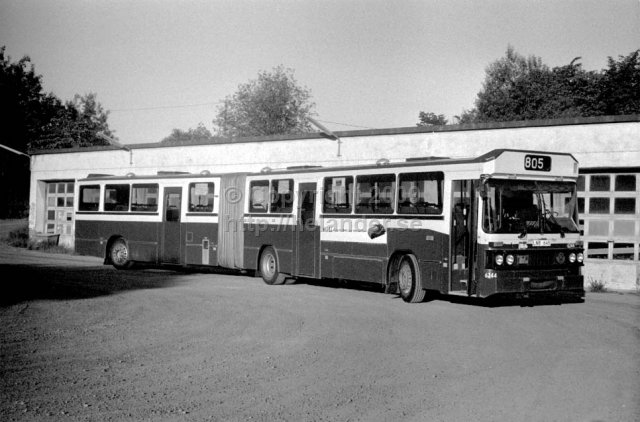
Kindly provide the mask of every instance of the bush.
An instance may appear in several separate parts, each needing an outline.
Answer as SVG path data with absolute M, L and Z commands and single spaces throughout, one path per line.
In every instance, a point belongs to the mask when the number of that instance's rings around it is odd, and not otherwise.
M 26 225 L 10 232 L 9 233 L 6 239 L 6 243 L 11 246 L 18 247 L 27 248 L 29 244 L 29 233 L 28 226 Z
M 590 278 L 589 284 L 589 288 L 591 292 L 605 292 L 607 291 L 606 286 L 606 282 L 603 281 Z
M 39 242 L 29 241 L 27 247 L 28 249 L 32 250 L 36 250 L 50 253 L 65 254 L 74 254 L 73 250 L 65 246 L 52 244 L 45 242 Z
M 25 248 L 31 250 L 36 250 L 50 253 L 67 254 L 74 254 L 73 250 L 65 246 L 55 244 L 51 244 L 43 241 L 35 241 L 29 239 L 29 232 L 28 225 L 25 224 L 24 226 L 9 232 L 7 237 L 1 240 L 12 247 Z

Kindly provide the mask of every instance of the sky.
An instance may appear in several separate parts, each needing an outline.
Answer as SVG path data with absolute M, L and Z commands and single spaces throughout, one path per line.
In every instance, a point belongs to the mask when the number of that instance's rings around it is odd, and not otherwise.
M 108 125 L 123 144 L 158 142 L 176 129 L 187 130 L 201 123 L 213 132 L 212 121 L 222 100 L 236 92 L 238 86 L 257 78 L 258 74 L 280 65 L 293 70 L 297 83 L 311 91 L 317 120 L 332 131 L 416 126 L 420 111 L 443 114 L 449 119 L 472 107 L 484 79 L 486 66 L 503 56 L 510 44 L 520 55 L 536 55 L 549 67 L 565 65 L 578 56 L 585 70 L 606 69 L 608 56 L 616 59 L 640 48 L 640 0 L 420 0 L 201 0 L 99 0 L 0 0 L 0 43 L 14 62 L 27 54 L 42 78 L 45 92 L 51 92 L 64 101 L 92 92 L 109 113 Z

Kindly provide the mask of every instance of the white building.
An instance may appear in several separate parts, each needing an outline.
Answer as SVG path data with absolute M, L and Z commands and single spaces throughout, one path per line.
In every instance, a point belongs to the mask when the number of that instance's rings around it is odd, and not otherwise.
M 338 141 L 321 134 L 230 139 L 221 139 L 216 142 L 167 146 L 158 143 L 127 145 L 127 150 L 110 146 L 34 152 L 31 158 L 31 178 L 29 228 L 32 236 L 40 234 L 60 234 L 60 243 L 73 247 L 74 241 L 74 222 L 75 182 L 91 173 L 122 175 L 129 173 L 154 174 L 160 171 L 178 171 L 198 173 L 204 169 L 212 172 L 258 171 L 265 167 L 278 168 L 299 165 L 331 166 L 372 163 L 384 157 L 390 161 L 402 161 L 410 157 L 439 156 L 456 158 L 478 156 L 494 149 L 506 148 L 573 153 L 580 165 L 579 204 L 586 251 L 584 279 L 587 284 L 592 280 L 603 281 L 612 289 L 635 290 L 640 288 L 640 150 L 640 115 L 585 118 L 430 127 L 417 127 L 337 132 Z

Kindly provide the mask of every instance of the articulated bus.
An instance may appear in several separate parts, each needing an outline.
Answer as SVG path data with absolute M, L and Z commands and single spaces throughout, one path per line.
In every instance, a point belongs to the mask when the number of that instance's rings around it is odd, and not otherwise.
M 255 272 L 268 284 L 283 284 L 302 278 L 351 280 L 377 283 L 388 292 L 397 293 L 407 302 L 422 302 L 427 292 L 485 298 L 499 293 L 524 297 L 537 294 L 569 294 L 583 297 L 583 245 L 578 224 L 576 186 L 579 165 L 571 154 L 515 150 L 495 150 L 478 157 L 463 159 L 427 157 L 391 163 L 384 159 L 370 165 L 335 167 L 304 166 L 251 173 L 214 174 L 206 170 L 198 174 L 166 173 L 144 176 L 91 175 L 77 182 L 76 252 L 105 258 L 105 263 L 124 270 L 138 263 L 202 267 L 220 267 Z

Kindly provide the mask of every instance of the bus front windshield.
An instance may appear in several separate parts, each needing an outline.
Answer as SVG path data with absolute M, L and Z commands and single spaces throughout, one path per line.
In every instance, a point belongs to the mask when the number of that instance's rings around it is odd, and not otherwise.
M 579 229 L 576 223 L 577 215 L 577 200 L 575 183 L 508 180 L 488 180 L 485 185 L 483 195 L 483 230 L 488 233 L 518 233 L 522 239 L 528 233 L 559 233 L 564 237 L 564 233 L 578 233 Z

